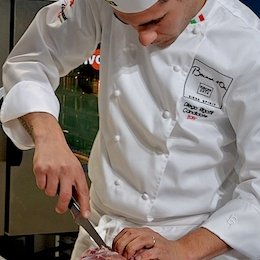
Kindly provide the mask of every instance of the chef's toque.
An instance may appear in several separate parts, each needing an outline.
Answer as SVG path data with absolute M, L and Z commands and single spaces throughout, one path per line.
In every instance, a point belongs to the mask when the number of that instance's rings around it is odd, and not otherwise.
M 143 11 L 148 8 L 150 7 L 158 1 L 159 0 L 106 0 L 113 8 L 121 12 L 128 13 L 135 13 Z

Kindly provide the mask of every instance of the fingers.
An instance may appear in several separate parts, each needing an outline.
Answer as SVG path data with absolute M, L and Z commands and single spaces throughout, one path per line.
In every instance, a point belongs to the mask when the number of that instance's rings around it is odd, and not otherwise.
M 37 187 L 41 190 L 45 190 L 46 185 L 47 181 L 47 176 L 43 173 L 40 171 L 36 169 L 33 170 L 33 171 L 35 175 L 36 179 L 36 183 Z M 38 174 L 35 173 L 38 172 Z
M 83 174 L 82 177 L 80 181 L 76 181 L 76 182 L 72 187 L 71 182 L 71 181 L 65 178 L 61 178 L 59 184 L 59 195 L 56 207 L 56 211 L 59 213 L 64 213 L 67 211 L 68 207 L 70 201 L 72 196 L 76 199 L 80 206 L 81 213 L 84 217 L 89 218 L 90 214 L 89 195 L 87 185 L 85 182 L 85 178 Z
M 47 195 L 52 197 L 57 195 L 57 192 L 59 192 L 59 196 L 55 210 L 59 213 L 64 213 L 68 210 L 68 205 L 73 193 L 80 206 L 82 215 L 85 217 L 89 217 L 90 213 L 89 196 L 88 191 L 88 187 L 84 171 L 80 163 L 73 153 L 70 154 L 66 154 L 62 156 L 55 156 L 56 160 L 49 157 L 45 157 L 45 160 L 39 160 L 38 154 L 35 155 L 34 160 L 34 172 L 36 179 L 36 183 L 39 189 L 43 190 Z
M 56 210 L 56 212 L 61 214 L 66 212 L 68 208 L 68 205 L 72 196 L 72 187 L 70 182 L 66 180 L 61 178 L 61 179 L 59 182 L 59 192 L 58 199 L 55 210 Z
M 120 232 L 114 241 L 114 247 L 116 250 L 120 250 L 121 254 L 128 259 L 141 260 L 164 260 L 183 259 L 187 259 L 184 257 L 183 252 L 178 247 L 175 241 L 172 241 L 167 239 L 151 229 L 146 227 L 142 228 L 126 228 Z
M 88 186 L 86 180 L 85 175 L 82 175 L 82 181 L 81 178 L 78 182 L 77 181 L 75 186 L 77 197 L 77 202 L 79 203 L 80 207 L 81 213 L 85 218 L 89 218 L 90 214 L 90 208 L 89 197 L 89 193 Z
M 151 251 L 147 249 L 152 249 L 155 245 L 156 241 L 155 236 L 157 233 L 148 228 L 125 228 L 116 236 L 113 242 L 113 249 L 128 259 L 132 258 L 130 257 L 135 257 L 145 251 Z M 154 258 L 150 258 L 148 259 L 152 259 Z
M 59 179 L 55 176 L 53 176 L 49 181 L 49 177 L 47 175 L 46 178 L 46 186 L 44 190 L 45 190 L 45 194 L 51 197 L 53 197 L 57 195 L 59 184 Z
M 131 232 L 131 229 L 126 228 L 118 234 L 119 235 L 115 238 L 112 246 L 114 250 L 118 252 L 120 254 L 128 258 L 135 254 L 136 250 L 138 250 L 139 249 L 135 249 L 134 244 L 138 242 L 134 241 L 136 238 L 135 234 Z M 138 248 L 141 249 L 142 247 Z
M 149 249 L 144 249 L 139 251 L 134 255 L 134 259 L 137 260 L 149 260 L 147 259 L 151 260 L 151 259 L 155 260 L 159 259 L 163 259 L 163 260 L 167 258 L 159 258 L 160 253 L 158 248 L 151 248 Z

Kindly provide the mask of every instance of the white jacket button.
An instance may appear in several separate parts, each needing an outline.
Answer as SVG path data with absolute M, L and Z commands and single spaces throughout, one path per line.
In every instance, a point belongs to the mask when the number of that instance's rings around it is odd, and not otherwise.
M 195 35 L 199 34 L 200 30 L 196 27 L 194 27 L 192 31 L 193 34 Z
M 179 67 L 181 66 L 175 65 L 174 64 L 173 69 L 175 72 L 180 72 L 181 68 Z
M 119 180 L 115 180 L 114 183 L 115 186 L 119 186 L 120 185 L 120 181 Z
M 143 201 L 144 200 L 148 200 L 149 199 L 149 195 L 147 193 L 143 193 L 142 196 Z
M 171 118 L 170 117 L 170 112 L 167 110 L 166 110 L 162 113 L 162 117 L 165 119 Z
M 120 90 L 115 90 L 114 93 L 115 98 L 116 97 L 120 96 L 120 92 L 121 94 Z
M 117 142 L 121 141 L 120 140 L 120 135 L 115 135 L 114 137 L 114 141 Z

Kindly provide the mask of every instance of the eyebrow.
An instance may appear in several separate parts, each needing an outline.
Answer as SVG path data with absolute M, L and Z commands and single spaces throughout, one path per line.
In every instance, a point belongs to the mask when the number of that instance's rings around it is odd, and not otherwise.
M 150 25 L 159 23 L 165 16 L 164 14 L 163 16 L 157 19 L 152 20 L 138 25 L 138 26 L 145 27 L 143 26 L 148 26 Z M 129 24 L 125 22 L 119 18 L 115 12 L 113 12 L 114 16 L 121 22 L 124 24 L 128 25 Z

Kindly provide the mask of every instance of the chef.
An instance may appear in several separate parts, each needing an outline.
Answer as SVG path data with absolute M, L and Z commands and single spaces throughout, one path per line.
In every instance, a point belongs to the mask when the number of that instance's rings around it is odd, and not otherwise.
M 80 204 L 83 215 L 90 218 L 106 243 L 128 259 L 246 259 L 260 259 L 260 105 L 260 49 L 259 19 L 238 0 L 86 0 L 60 0 L 42 9 L 12 52 L 3 67 L 4 95 L 1 116 L 4 131 L 20 149 L 35 148 L 33 163 L 37 186 L 50 196 L 55 196 L 59 185 L 60 194 L 56 209 L 60 213 L 65 212 L 73 189 Z M 80 164 L 69 148 L 58 123 L 59 105 L 55 92 L 59 84 L 59 78 L 81 64 L 95 49 L 101 41 L 101 59 L 99 105 L 100 128 L 93 146 L 89 163 L 89 176 L 92 182 L 89 194 L 84 174 Z M 71 259 L 79 259 L 84 249 L 95 245 L 81 228 Z

